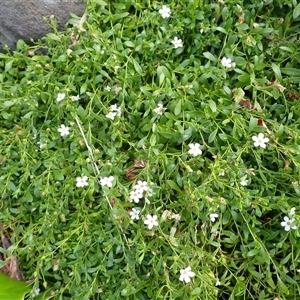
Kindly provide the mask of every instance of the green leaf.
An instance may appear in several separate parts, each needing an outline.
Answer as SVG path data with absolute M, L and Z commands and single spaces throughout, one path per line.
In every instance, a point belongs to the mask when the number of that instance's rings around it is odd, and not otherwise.
M 205 52 L 203 53 L 204 57 L 212 61 L 217 62 L 218 62 L 218 59 L 209 52 Z
M 280 125 L 276 133 L 276 136 L 281 136 L 284 132 L 285 128 L 283 124 L 280 124 Z
M 257 126 L 257 118 L 251 117 L 250 118 L 250 119 L 248 131 L 250 133 L 252 132 L 255 126 Z
M 0 299 L 3 300 L 23 300 L 25 295 L 29 292 L 31 291 L 31 287 L 29 286 L 24 282 L 12 279 L 4 274 L 0 272 Z
M 118 9 L 122 10 L 126 8 L 125 4 L 121 3 L 113 3 L 113 6 L 117 9 Z
M 242 101 L 245 95 L 245 93 L 243 89 L 241 88 L 237 88 L 234 93 L 234 99 L 236 103 L 240 103 L 241 99 Z
M 281 279 L 277 276 L 278 282 L 278 286 L 280 291 L 285 294 L 288 295 L 289 293 L 289 288 L 283 283 Z
M 246 73 L 245 73 L 241 75 L 240 75 L 237 77 L 239 82 L 246 83 L 250 83 L 250 75 Z
M 192 135 L 193 129 L 191 128 L 189 128 L 185 130 L 183 134 L 183 141 L 185 141 L 189 139 Z
M 59 171 L 54 171 L 53 173 L 55 180 L 61 181 L 64 180 L 64 175 Z
M 51 40 L 57 41 L 60 42 L 61 38 L 57 35 L 53 33 L 49 33 L 45 36 Z
M 33 197 L 28 189 L 25 194 L 25 197 L 28 202 L 32 202 L 33 201 Z
M 31 111 L 29 112 L 22 117 L 21 118 L 23 121 L 30 120 L 33 113 L 33 111 Z
M 124 44 L 125 45 L 128 47 L 133 48 L 135 47 L 135 44 L 131 41 L 125 41 Z
M 44 292 L 35 297 L 34 296 L 34 300 L 43 300 L 50 299 L 51 297 L 49 291 L 47 294 L 47 291 Z
M 260 258 L 261 256 L 261 261 L 265 263 L 269 264 L 270 260 L 270 254 L 265 250 L 264 246 L 261 246 L 259 254 Z
M 264 69 L 264 68 L 268 65 L 262 62 L 257 62 L 256 64 L 255 62 L 254 68 L 256 71 L 260 71 Z
M 300 3 L 294 8 L 293 13 L 293 18 L 296 19 L 300 14 Z
M 247 257 L 249 257 L 257 255 L 259 253 L 260 249 L 254 249 L 250 250 L 247 254 Z
M 285 46 L 282 46 L 278 48 L 284 51 L 288 51 L 287 52 L 293 53 L 293 50 L 290 48 Z
M 208 139 L 208 143 L 212 143 L 210 142 L 214 141 L 218 131 L 218 128 L 216 129 L 210 134 Z
M 238 145 L 239 143 L 240 145 L 240 141 L 237 139 L 229 135 L 226 136 L 228 141 L 233 143 L 234 144 Z
M 96 0 L 95 3 L 97 3 L 97 4 L 102 6 L 106 6 L 108 4 L 104 1 L 100 0 Z
M 155 146 L 156 144 L 156 136 L 154 133 L 150 138 L 150 144 L 151 146 Z
M 16 102 L 14 101 L 7 100 L 9 101 L 5 101 L 3 104 L 4 107 L 9 107 L 16 104 Z
M 269 278 L 266 282 L 268 283 L 271 288 L 275 289 L 276 287 L 274 282 L 272 278 Z
M 132 58 L 132 60 L 134 67 L 136 71 L 139 75 L 143 76 L 143 72 L 141 67 L 136 60 Z
M 209 100 L 208 103 L 210 108 L 212 112 L 216 112 L 217 110 L 216 104 L 215 101 L 211 100 Z
M 0 54 L 0 58 L 3 59 L 11 59 L 11 56 L 1 53 Z
M 199 287 L 195 288 L 191 293 L 191 295 L 200 295 L 202 291 L 203 290 Z
M 300 69 L 292 68 L 281 68 L 281 72 L 284 74 L 292 76 L 300 76 Z
M 5 66 L 5 72 L 7 72 L 12 68 L 13 60 L 12 60 L 8 62 L 7 62 Z
M 243 24 L 239 24 L 235 27 L 240 31 L 245 31 L 249 29 L 249 25 L 245 23 L 241 23 Z
M 274 72 L 277 79 L 277 80 L 281 82 L 282 81 L 282 77 L 280 69 L 275 63 L 272 63 L 271 66 Z
M 245 68 L 247 64 L 247 61 L 242 57 L 235 57 L 234 62 L 235 60 L 236 65 L 242 68 Z
M 83 107 L 81 106 L 80 105 L 77 109 L 78 116 L 82 119 L 80 120 L 84 120 L 85 118 L 85 111 Z
M 119 19 L 122 19 L 129 15 L 129 13 L 127 12 L 123 12 L 125 13 L 115 14 L 113 16 L 115 21 Z
M 167 183 L 172 189 L 177 191 L 181 193 L 182 191 L 181 190 L 175 182 L 170 180 L 167 180 Z
M 174 113 L 177 117 L 181 112 L 181 100 L 179 100 L 176 105 L 174 111 Z
M 87 88 L 87 84 L 85 83 L 83 83 L 80 88 L 80 94 L 84 94 L 86 92 Z
M 171 75 L 168 69 L 164 66 L 158 66 L 157 69 L 157 73 L 158 77 L 162 74 L 164 74 L 165 77 L 171 80 L 171 78 L 172 80 Z
M 227 34 L 227 32 L 224 28 L 220 27 L 217 27 L 214 29 L 225 34 Z
M 162 85 L 165 80 L 165 75 L 162 73 L 158 76 L 159 80 L 159 86 L 163 86 Z

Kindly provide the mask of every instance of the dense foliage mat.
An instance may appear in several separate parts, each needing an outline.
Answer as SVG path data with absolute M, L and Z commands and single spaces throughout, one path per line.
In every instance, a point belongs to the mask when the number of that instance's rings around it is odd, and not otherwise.
M 242 1 L 236 0 L 212 1 L 200 0 L 159 2 L 142 0 L 91 0 L 82 19 L 73 15 L 65 32 L 57 32 L 55 19 L 49 20 L 54 30 L 32 47 L 19 40 L 15 53 L 0 53 L 0 162 L 1 224 L 12 245 L 4 253 L 18 257 L 22 271 L 27 279 L 32 279 L 32 298 L 37 290 L 48 290 L 54 299 L 299 299 L 300 291 L 299 197 L 300 141 L 299 119 L 300 47 L 299 43 L 300 5 L 295 1 Z M 48 54 L 40 54 L 40 47 Z

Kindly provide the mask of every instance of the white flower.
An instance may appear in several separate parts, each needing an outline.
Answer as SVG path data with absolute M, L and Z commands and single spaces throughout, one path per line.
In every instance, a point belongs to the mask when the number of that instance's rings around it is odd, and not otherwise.
M 190 154 L 194 156 L 194 157 L 198 155 L 201 155 L 202 154 L 202 150 L 200 148 L 200 144 L 198 143 L 194 143 L 196 144 L 191 143 L 190 145 L 189 143 L 190 150 L 187 152 Z
M 38 288 L 37 288 L 33 290 L 32 295 L 33 297 L 37 297 L 40 293 L 40 289 Z
M 160 15 L 164 18 L 166 18 L 170 17 L 170 12 L 171 12 L 170 8 L 169 8 L 165 5 L 163 5 L 161 9 L 159 11 Z
M 220 171 L 222 172 L 219 172 L 218 176 L 225 176 L 225 172 L 224 171 Z
M 180 221 L 181 217 L 179 214 L 172 213 L 171 218 L 178 222 Z
M 241 178 L 240 185 L 245 186 L 247 186 L 248 182 L 248 180 L 246 180 L 246 176 L 244 176 Z
M 139 203 L 140 199 L 144 198 L 143 197 L 143 195 L 141 191 L 139 190 L 134 190 L 130 192 L 129 202 L 130 200 L 130 202 L 134 201 L 135 203 Z
M 114 120 L 115 116 L 116 118 L 117 113 L 113 112 L 108 112 L 110 113 L 106 114 L 106 117 L 112 120 Z
M 82 176 L 84 177 L 77 177 L 76 180 L 76 185 L 77 187 L 81 187 L 88 186 L 88 182 L 86 181 L 88 181 L 88 177 L 86 176 Z
M 211 222 L 215 222 L 218 217 L 218 214 L 214 213 L 213 213 L 209 215 Z
M 254 142 L 254 146 L 257 147 L 259 146 L 263 148 L 266 148 L 266 143 L 269 142 L 269 138 L 265 138 L 263 133 L 259 133 L 257 136 L 253 136 L 252 139 Z
M 147 197 L 152 197 L 153 195 L 153 189 L 149 187 L 148 186 L 147 194 L 146 192 Z
M 109 109 L 111 111 L 116 112 L 119 117 L 121 114 L 121 108 L 118 108 L 116 104 L 112 105 L 111 105 Z
M 117 96 L 122 90 L 122 87 L 118 86 L 115 86 L 114 88 L 114 92 Z
M 281 222 L 281 226 L 283 226 L 285 230 L 286 231 L 290 231 L 290 229 L 294 229 L 294 231 L 297 227 L 294 225 L 293 224 L 295 220 L 294 218 L 289 219 L 286 215 L 284 218 L 284 221 Z
M 130 214 L 132 220 L 139 220 L 139 218 L 140 210 L 137 208 L 132 208 L 132 209 L 129 214 Z
M 102 178 L 101 176 L 100 181 L 101 186 L 106 186 L 110 188 L 113 186 L 112 183 L 114 179 L 114 177 L 112 176 L 108 176 L 110 177 L 104 177 Z
M 215 285 L 216 286 L 220 286 L 221 284 L 220 280 L 219 282 L 218 280 Z
M 56 101 L 57 100 L 59 102 L 63 100 L 65 97 L 65 93 L 58 93 Z
M 223 57 L 221 61 L 221 63 L 224 67 L 229 68 L 234 67 L 235 65 L 230 58 Z
M 103 89 L 109 92 L 110 90 L 111 92 L 111 87 L 109 86 L 107 86 Z
M 109 109 L 111 111 L 116 111 L 117 113 L 118 109 L 118 108 L 116 104 L 114 104 L 110 106 Z
M 163 104 L 159 103 L 155 109 L 153 109 L 153 112 L 159 115 L 163 115 L 163 114 L 166 109 L 167 108 L 163 108 Z
M 113 106 L 112 104 L 109 108 L 109 112 L 110 111 L 106 116 L 108 118 L 112 120 L 114 120 L 114 119 L 117 115 L 120 116 L 121 114 L 121 108 L 118 108 L 116 104 L 114 104 Z
M 76 96 L 70 96 L 70 99 L 73 101 L 79 101 L 80 100 L 80 96 L 78 95 Z
M 290 211 L 290 215 L 295 215 L 295 207 L 292 207 Z
M 179 279 L 180 281 L 184 281 L 185 283 L 189 283 L 191 279 L 192 278 L 196 275 L 195 274 L 191 269 L 191 267 L 187 267 L 187 268 L 180 270 L 180 275 Z
M 183 45 L 182 40 L 177 38 L 178 37 L 173 37 L 175 38 L 171 41 L 173 44 L 175 49 L 182 47 L 183 47 Z
M 135 190 L 141 192 L 139 193 L 143 193 L 143 192 L 148 190 L 148 185 L 146 181 L 144 181 L 138 180 L 134 187 Z
M 145 221 L 144 219 L 144 224 L 147 225 L 148 229 L 152 230 L 151 229 L 155 226 L 158 226 L 157 216 L 155 215 L 152 216 L 148 214 L 146 217 Z
M 36 143 L 38 144 L 40 149 L 43 149 L 46 145 L 46 143 L 44 143 L 40 141 Z
M 165 220 L 168 218 L 169 219 L 171 219 L 171 213 L 172 215 L 171 211 L 165 210 L 164 211 L 161 216 L 162 219 Z
M 60 134 L 62 137 L 67 136 L 70 134 L 70 128 L 66 126 L 63 124 L 58 129 L 58 130 L 60 133 Z

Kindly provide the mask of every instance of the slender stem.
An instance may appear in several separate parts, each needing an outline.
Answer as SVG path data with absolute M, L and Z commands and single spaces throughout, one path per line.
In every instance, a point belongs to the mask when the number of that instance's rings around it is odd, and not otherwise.
M 98 176 L 100 173 L 99 169 L 97 165 L 93 154 L 92 149 L 89 145 L 89 144 L 85 135 L 82 127 L 77 117 L 75 117 L 76 122 L 83 138 L 87 149 L 88 150 L 90 161 L 91 159 L 93 169 L 96 176 Z M 122 227 L 119 224 L 119 227 L 122 233 L 128 247 L 130 248 L 128 241 L 128 240 Z M 108 197 L 107 196 L 105 197 L 110 208 L 112 210 L 113 208 L 110 202 Z M 98 182 L 101 186 L 100 182 L 100 180 L 98 177 L 97 179 Z

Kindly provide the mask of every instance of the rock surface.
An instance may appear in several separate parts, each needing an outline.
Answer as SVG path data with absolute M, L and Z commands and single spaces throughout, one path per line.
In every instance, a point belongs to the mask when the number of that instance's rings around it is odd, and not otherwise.
M 0 9 L 0 51 L 3 50 L 4 45 L 8 45 L 13 51 L 15 48 L 15 44 L 18 39 L 22 39 L 28 42 L 30 38 L 37 39 L 52 31 L 51 27 L 43 20 L 43 16 L 48 18 L 53 15 L 57 21 L 59 30 L 63 30 L 65 24 L 70 18 L 70 12 L 80 16 L 84 13 L 85 8 L 83 0 L 1 0 Z

